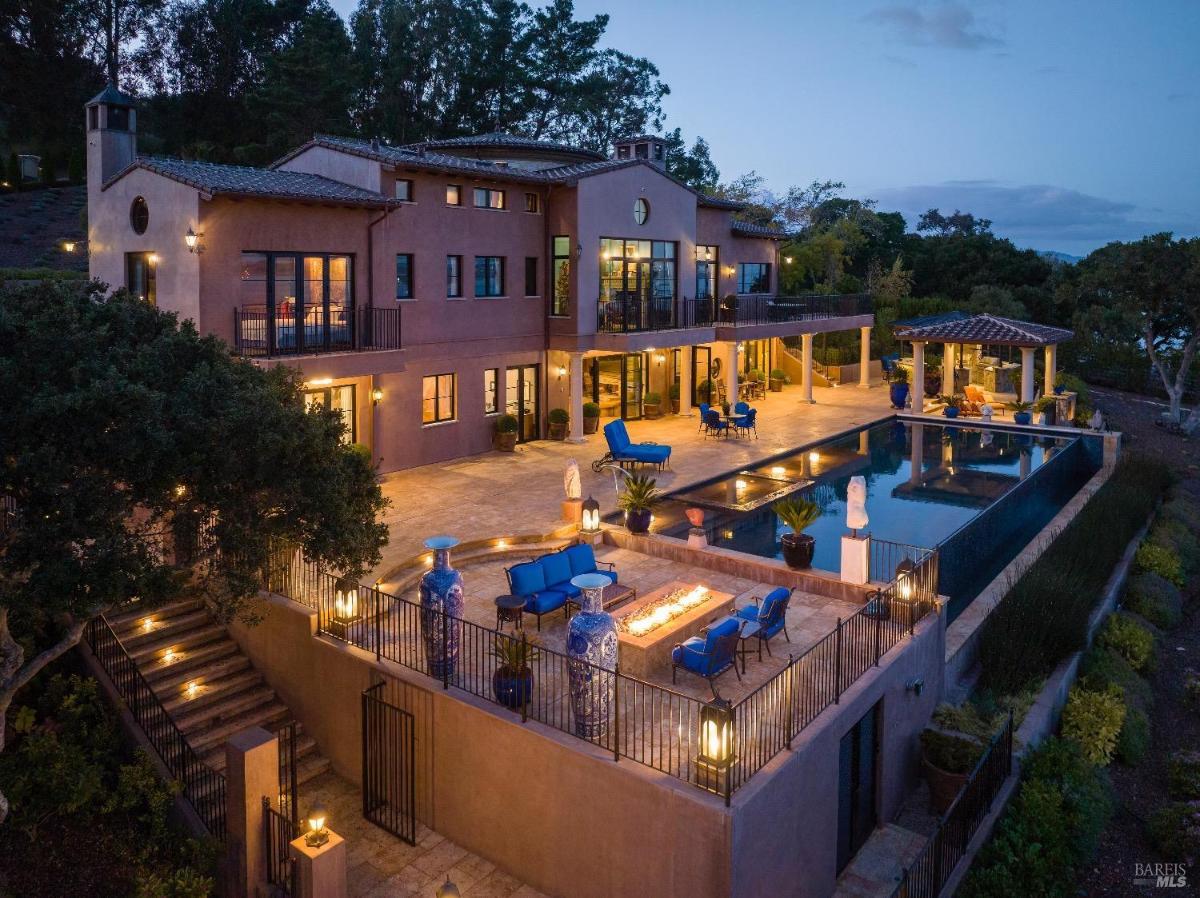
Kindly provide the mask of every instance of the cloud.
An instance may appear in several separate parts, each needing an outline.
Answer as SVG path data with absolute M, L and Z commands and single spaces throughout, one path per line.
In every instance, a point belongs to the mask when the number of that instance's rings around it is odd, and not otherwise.
M 1070 188 L 1048 185 L 1012 185 L 988 179 L 950 181 L 934 184 L 880 189 L 869 194 L 878 199 L 878 209 L 902 211 L 911 228 L 915 226 L 921 214 L 931 208 L 939 208 L 944 214 L 959 209 L 993 221 L 993 231 L 1021 246 L 1084 253 L 1113 240 L 1128 240 L 1165 230 L 1173 231 L 1180 236 L 1200 233 L 1200 216 L 1139 207 L 1132 203 L 1086 194 Z
M 895 4 L 881 7 L 868 13 L 864 18 L 890 28 L 899 39 L 913 46 L 933 46 L 947 48 L 973 50 L 1004 45 L 1003 41 L 980 24 L 971 10 L 956 2 L 947 2 L 926 10 L 914 4 Z

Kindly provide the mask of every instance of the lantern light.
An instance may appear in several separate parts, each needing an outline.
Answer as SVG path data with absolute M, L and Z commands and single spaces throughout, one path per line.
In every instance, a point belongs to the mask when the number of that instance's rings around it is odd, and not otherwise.
M 911 601 L 915 590 L 915 566 L 910 559 L 906 558 L 898 563 L 895 569 L 896 594 L 902 601 Z
M 62 246 L 63 250 L 67 253 L 74 253 L 77 245 L 75 241 L 68 240 L 63 242 Z
M 371 395 L 372 401 L 374 405 L 378 405 L 384 399 L 384 393 L 382 389 L 377 387 L 372 390 Z
M 190 253 L 198 253 L 203 252 L 203 245 L 201 241 L 203 237 L 203 233 L 197 233 L 189 226 L 184 236 L 185 243 Z
M 718 697 L 700 708 L 699 748 L 696 762 L 699 783 L 706 788 L 719 793 L 727 792 L 729 774 L 734 762 L 732 704 L 728 701 Z
M 158 254 L 154 253 L 150 253 L 147 258 L 148 262 L 151 266 L 157 266 L 159 259 Z
M 600 529 L 599 504 L 590 494 L 588 498 L 582 505 L 581 531 L 585 533 L 597 533 Z
M 322 803 L 318 801 L 309 812 L 307 820 L 308 826 L 308 832 L 305 837 L 305 844 L 309 847 L 320 847 L 328 842 L 328 831 L 326 827 L 326 811 Z

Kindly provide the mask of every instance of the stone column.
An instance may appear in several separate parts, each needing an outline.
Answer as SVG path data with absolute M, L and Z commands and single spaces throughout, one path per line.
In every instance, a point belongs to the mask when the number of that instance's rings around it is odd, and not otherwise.
M 269 797 L 273 807 L 278 807 L 279 781 L 279 754 L 277 737 L 257 726 L 240 731 L 226 742 L 226 822 L 231 894 L 237 898 L 250 898 L 257 895 L 261 883 L 266 883 L 267 870 L 263 820 L 263 796 Z
M 347 873 L 347 853 L 345 840 L 330 830 L 327 842 L 319 847 L 308 847 L 303 835 L 290 843 L 290 854 L 296 865 L 296 898 L 348 898 Z
M 955 375 L 954 352 L 954 345 L 946 342 L 943 346 L 943 382 L 941 391 L 943 395 L 953 395 L 955 391 Z
M 802 341 L 802 400 L 811 403 L 815 401 L 813 397 L 813 333 L 805 333 L 801 335 Z
M 924 440 L 924 424 L 914 423 L 911 428 L 910 483 L 919 484 L 923 476 Z
M 924 370 L 925 366 L 924 357 L 925 343 L 917 341 L 912 343 L 913 351 L 913 376 L 910 385 L 910 392 L 912 399 L 912 405 L 915 412 L 923 412 L 924 396 Z
M 1047 396 L 1052 395 L 1055 387 L 1057 344 L 1051 344 L 1044 347 L 1044 386 L 1043 393 Z
M 1019 452 L 1019 476 L 1020 480 L 1025 480 L 1030 476 L 1032 468 L 1032 450 L 1023 446 Z
M 692 403 L 694 360 L 693 353 L 695 347 L 681 347 L 680 352 L 681 363 L 680 368 L 680 384 L 679 415 L 684 416 L 692 416 Z
M 870 387 L 870 341 L 872 328 L 868 326 L 860 327 L 860 373 L 858 386 L 862 388 L 866 388 Z
M 738 340 L 726 342 L 726 368 L 725 377 L 728 402 L 732 405 L 738 401 L 738 380 L 739 376 L 738 365 Z
M 1034 401 L 1035 386 L 1034 347 L 1020 347 L 1022 359 L 1021 364 L 1021 401 L 1030 402 Z
M 583 432 L 583 360 L 584 354 L 580 352 L 570 352 L 569 357 L 569 405 L 568 412 L 570 419 L 568 441 L 574 443 L 582 443 L 586 442 Z

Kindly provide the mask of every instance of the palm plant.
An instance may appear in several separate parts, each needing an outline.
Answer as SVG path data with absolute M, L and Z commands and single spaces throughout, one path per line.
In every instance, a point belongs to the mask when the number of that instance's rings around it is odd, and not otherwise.
M 781 521 L 795 533 L 799 534 L 805 529 L 813 524 L 821 515 L 821 509 L 818 504 L 810 500 L 794 498 L 786 498 L 776 502 L 772 507 L 773 511 Z
M 624 512 L 640 512 L 649 511 L 660 502 L 664 492 L 656 487 L 656 480 L 645 475 L 632 475 L 627 478 L 624 491 L 618 498 L 618 507 Z
M 1033 402 L 1018 400 L 1007 404 L 1007 407 L 1015 413 L 1025 412 L 1029 412 L 1035 407 Z

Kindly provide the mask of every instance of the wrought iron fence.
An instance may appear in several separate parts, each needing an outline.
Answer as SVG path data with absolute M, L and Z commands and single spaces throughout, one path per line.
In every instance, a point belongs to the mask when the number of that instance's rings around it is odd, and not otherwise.
M 873 308 L 870 294 L 811 294 L 793 296 L 759 295 L 726 296 L 717 307 L 717 324 L 740 326 L 772 324 L 872 314 Z
M 297 822 L 272 807 L 269 797 L 263 796 L 263 820 L 267 862 L 267 881 L 275 895 L 291 896 L 296 894 L 295 883 L 295 867 L 290 851 L 290 843 L 300 836 L 300 829 Z
M 323 309 L 309 309 L 300 317 L 293 311 L 272 310 L 261 304 L 234 308 L 234 347 L 237 354 L 246 357 L 265 357 L 339 352 L 401 349 L 401 308 L 330 309 L 327 316 Z
M 226 781 L 222 774 L 208 766 L 191 747 L 145 679 L 103 616 L 98 616 L 88 622 L 85 632 L 86 642 L 125 702 L 130 712 L 173 777 L 180 781 L 185 796 L 212 836 L 222 840 L 225 836 L 226 806 Z
M 647 332 L 692 327 L 712 326 L 713 321 L 714 305 L 712 300 L 683 298 L 642 296 L 635 294 L 621 294 L 614 298 L 598 300 L 597 309 L 597 332 L 606 333 Z
M 295 722 L 291 722 L 276 732 L 278 747 L 279 775 L 279 810 L 288 817 L 294 825 L 299 826 L 297 763 L 297 751 L 296 746 L 297 726 Z
M 949 877 L 966 852 L 968 845 L 991 808 L 996 796 L 1012 770 L 1012 757 L 1014 722 L 1011 711 L 1006 723 L 993 738 L 952 805 L 939 820 L 934 833 L 912 865 L 905 870 L 901 880 L 892 894 L 892 898 L 937 898 Z
M 361 734 L 363 815 L 367 819 L 410 844 L 416 844 L 415 784 L 416 780 L 415 760 L 416 750 L 415 720 L 411 713 L 384 700 L 384 683 L 380 682 L 364 690 L 361 696 L 362 730 Z
M 583 661 L 540 645 L 529 647 L 525 633 L 515 636 L 438 612 L 370 586 L 356 585 L 293 557 L 264 577 L 264 584 L 305 585 L 300 601 L 317 611 L 319 632 L 441 681 L 444 689 L 453 687 L 510 709 L 524 721 L 532 719 L 595 745 L 618 759 L 623 757 L 722 795 L 726 798 L 781 751 L 824 710 L 906 636 L 937 606 L 937 552 L 923 549 L 909 572 L 876 591 L 870 602 L 764 684 L 735 705 L 721 707 L 716 725 L 729 733 L 728 767 L 717 771 L 703 759 L 701 732 L 715 705 L 677 691 Z M 529 677 L 512 677 L 500 659 L 519 642 L 528 659 Z

